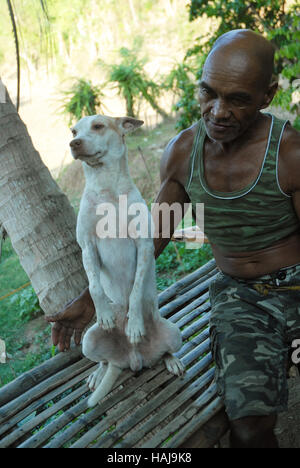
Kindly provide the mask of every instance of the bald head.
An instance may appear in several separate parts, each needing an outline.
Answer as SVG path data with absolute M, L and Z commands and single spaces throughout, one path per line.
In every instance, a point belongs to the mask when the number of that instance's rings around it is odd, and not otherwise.
M 267 88 L 271 81 L 273 72 L 274 54 L 275 50 L 272 44 L 262 36 L 247 29 L 237 29 L 224 34 L 217 39 L 207 58 L 204 68 L 214 63 L 220 59 L 227 60 L 228 68 L 232 70 L 240 70 L 244 69 L 247 75 L 247 69 L 254 71 L 261 87 Z

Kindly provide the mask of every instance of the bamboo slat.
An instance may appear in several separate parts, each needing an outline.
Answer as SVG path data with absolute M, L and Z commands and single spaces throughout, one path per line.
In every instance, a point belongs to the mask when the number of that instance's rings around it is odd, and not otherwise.
M 0 408 L 0 423 L 4 422 L 7 419 L 22 409 L 27 405 L 29 401 L 33 401 L 39 397 L 43 395 L 54 388 L 59 384 L 63 383 L 70 379 L 70 377 L 75 375 L 81 371 L 83 367 L 86 368 L 91 367 L 92 363 L 87 359 L 85 359 L 73 364 L 69 367 L 62 370 L 56 374 L 43 381 L 31 389 L 21 395 L 12 401 Z
M 68 365 L 77 361 L 81 358 L 81 351 L 80 346 L 72 349 L 67 353 L 61 353 L 33 369 L 23 374 L 10 383 L 3 387 L 0 392 L 0 408 L 5 404 L 31 388 L 39 382 L 64 368 Z
M 160 308 L 160 312 L 163 317 L 167 317 L 172 313 L 173 313 L 181 306 L 194 299 L 199 297 L 203 292 L 207 290 L 210 284 L 216 276 L 216 274 L 208 279 L 194 287 L 187 292 L 183 296 L 179 295 L 173 300 Z
M 180 409 L 181 405 L 185 405 L 187 401 L 194 396 L 195 393 L 199 392 L 204 385 L 208 382 L 202 378 L 202 376 L 191 383 L 180 393 L 173 398 L 169 399 L 162 407 L 159 412 L 155 413 L 139 430 L 134 432 L 131 436 L 126 436 L 123 442 L 116 445 L 115 448 L 122 448 L 135 447 L 140 446 L 139 441 L 144 438 L 153 431 L 154 431 L 158 424 L 162 424 L 165 419 L 170 418 L 170 415 Z M 213 373 L 211 368 L 208 372 L 210 373 L 210 377 L 212 378 Z M 166 438 L 169 436 L 167 434 Z
M 0 426 L 0 435 L 7 433 L 12 428 L 16 425 L 21 428 L 20 437 L 26 430 L 28 431 L 39 424 L 38 420 L 41 416 L 41 411 L 51 400 L 55 399 L 79 383 L 89 375 L 91 371 L 98 366 L 94 366 L 90 367 L 82 373 L 78 375 L 74 378 L 38 399 L 27 405 L 26 408 L 10 418 Z M 11 443 L 18 439 L 18 429 L 8 436 L 1 439 L 0 444 L 0 448 Z M 56 408 L 55 404 L 50 407 L 53 414 Z M 74 392 L 70 393 L 75 400 Z M 30 416 L 30 420 L 28 422 L 28 416 Z M 14 434 L 14 439 L 12 439 L 12 434 Z M 61 405 L 61 399 L 58 403 Z M 34 416 L 38 414 L 37 418 Z
M 218 273 L 214 259 L 196 271 L 177 282 L 159 295 L 160 313 L 180 327 L 183 339 L 183 346 L 176 355 L 184 363 L 186 370 L 181 378 L 168 373 L 162 361 L 150 369 L 145 369 L 136 374 L 127 369 L 122 373 L 113 390 L 96 408 L 88 409 L 87 402 L 90 392 L 86 383 L 87 376 L 96 369 L 95 364 L 82 357 L 81 348 L 77 347 L 66 353 L 62 353 L 20 377 L 0 390 L 0 448 L 12 447 L 27 448 L 58 448 L 62 447 L 81 448 L 113 447 L 117 448 L 140 447 L 175 447 L 184 446 L 184 442 L 201 446 L 211 446 L 216 438 L 209 433 L 211 421 L 220 422 L 221 426 L 216 429 L 216 434 L 223 434 L 227 427 L 221 402 L 212 383 L 214 370 L 210 349 L 209 328 L 210 306 L 208 288 Z
M 162 292 L 158 296 L 159 305 L 160 307 L 170 299 L 170 298 L 175 296 L 178 292 L 191 283 L 198 280 L 199 278 L 207 276 L 205 275 L 216 268 L 216 263 L 214 259 L 212 259 L 204 265 L 195 271 L 186 276 L 167 288 Z
M 215 414 L 205 423 L 201 424 L 200 428 L 194 431 L 192 435 L 188 438 L 185 438 L 184 442 L 178 448 L 203 448 L 214 447 L 226 433 L 228 430 L 228 426 L 229 424 L 227 416 L 222 406 L 220 411 Z
M 217 397 L 207 405 L 203 410 L 203 411 L 196 415 L 194 417 L 191 421 L 184 426 L 181 427 L 180 431 L 176 434 L 172 440 L 164 445 L 165 448 L 170 448 L 179 446 L 183 444 L 185 440 L 193 434 L 197 430 L 208 421 L 210 420 L 210 418 L 223 408 L 223 403 L 219 396 Z
M 113 410 L 110 414 L 95 427 L 83 436 L 79 441 L 72 445 L 73 448 L 80 448 L 85 447 L 98 437 L 103 433 L 108 431 L 111 426 L 116 424 L 120 421 L 121 417 L 126 420 L 131 414 L 135 414 L 133 411 L 141 401 L 147 397 L 149 393 L 153 392 L 157 388 L 169 381 L 175 379 L 172 375 L 164 373 L 159 373 L 154 378 L 147 382 L 141 387 L 135 390 L 133 395 L 133 389 L 129 394 L 127 391 L 127 397 L 123 398 L 121 405 Z M 119 428 L 111 433 L 114 440 L 119 438 Z
M 202 361 L 198 362 L 186 372 L 183 378 L 173 378 L 171 384 L 167 388 L 165 388 L 159 393 L 147 401 L 147 403 L 139 408 L 127 419 L 112 432 L 105 435 L 94 447 L 98 447 L 107 448 L 115 445 L 113 444 L 126 435 L 126 433 L 147 417 L 147 416 L 152 414 L 156 409 L 161 407 L 171 398 L 172 398 L 190 382 L 197 374 L 203 368 L 210 364 L 211 360 L 209 359 L 203 359 Z M 197 356 L 193 354 L 192 359 L 195 359 Z

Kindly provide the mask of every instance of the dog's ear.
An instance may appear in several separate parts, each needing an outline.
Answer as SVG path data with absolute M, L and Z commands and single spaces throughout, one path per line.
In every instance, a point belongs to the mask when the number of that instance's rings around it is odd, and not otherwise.
M 144 124 L 144 121 L 140 120 L 130 117 L 125 117 L 121 118 L 116 118 L 116 122 L 120 129 L 122 133 L 122 134 L 126 134 L 135 130 Z

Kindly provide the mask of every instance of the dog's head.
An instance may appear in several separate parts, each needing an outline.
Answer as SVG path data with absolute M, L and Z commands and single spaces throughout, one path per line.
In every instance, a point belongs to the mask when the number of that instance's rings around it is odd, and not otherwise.
M 92 167 L 100 166 L 107 160 L 116 160 L 121 158 L 125 152 L 125 134 L 134 131 L 145 122 L 129 117 L 115 118 L 102 115 L 91 116 L 83 117 L 71 130 L 74 137 L 70 143 L 72 156 L 76 159 L 80 159 Z

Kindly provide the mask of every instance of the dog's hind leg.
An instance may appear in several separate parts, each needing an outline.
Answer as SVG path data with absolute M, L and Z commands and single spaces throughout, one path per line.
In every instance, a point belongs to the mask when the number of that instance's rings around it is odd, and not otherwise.
M 104 398 L 112 389 L 116 381 L 122 372 L 121 368 L 109 363 L 105 374 L 100 384 L 88 400 L 88 406 L 91 407 L 95 406 L 98 402 Z
M 180 359 L 173 355 L 167 352 L 164 356 L 164 360 L 167 370 L 171 373 L 175 375 L 179 376 L 183 375 L 184 371 L 184 366 L 180 360 Z
M 98 367 L 98 369 L 91 374 L 90 375 L 87 380 L 87 384 L 88 384 L 91 391 L 94 391 L 100 384 L 107 370 L 107 366 L 108 366 L 107 362 L 101 362 Z

